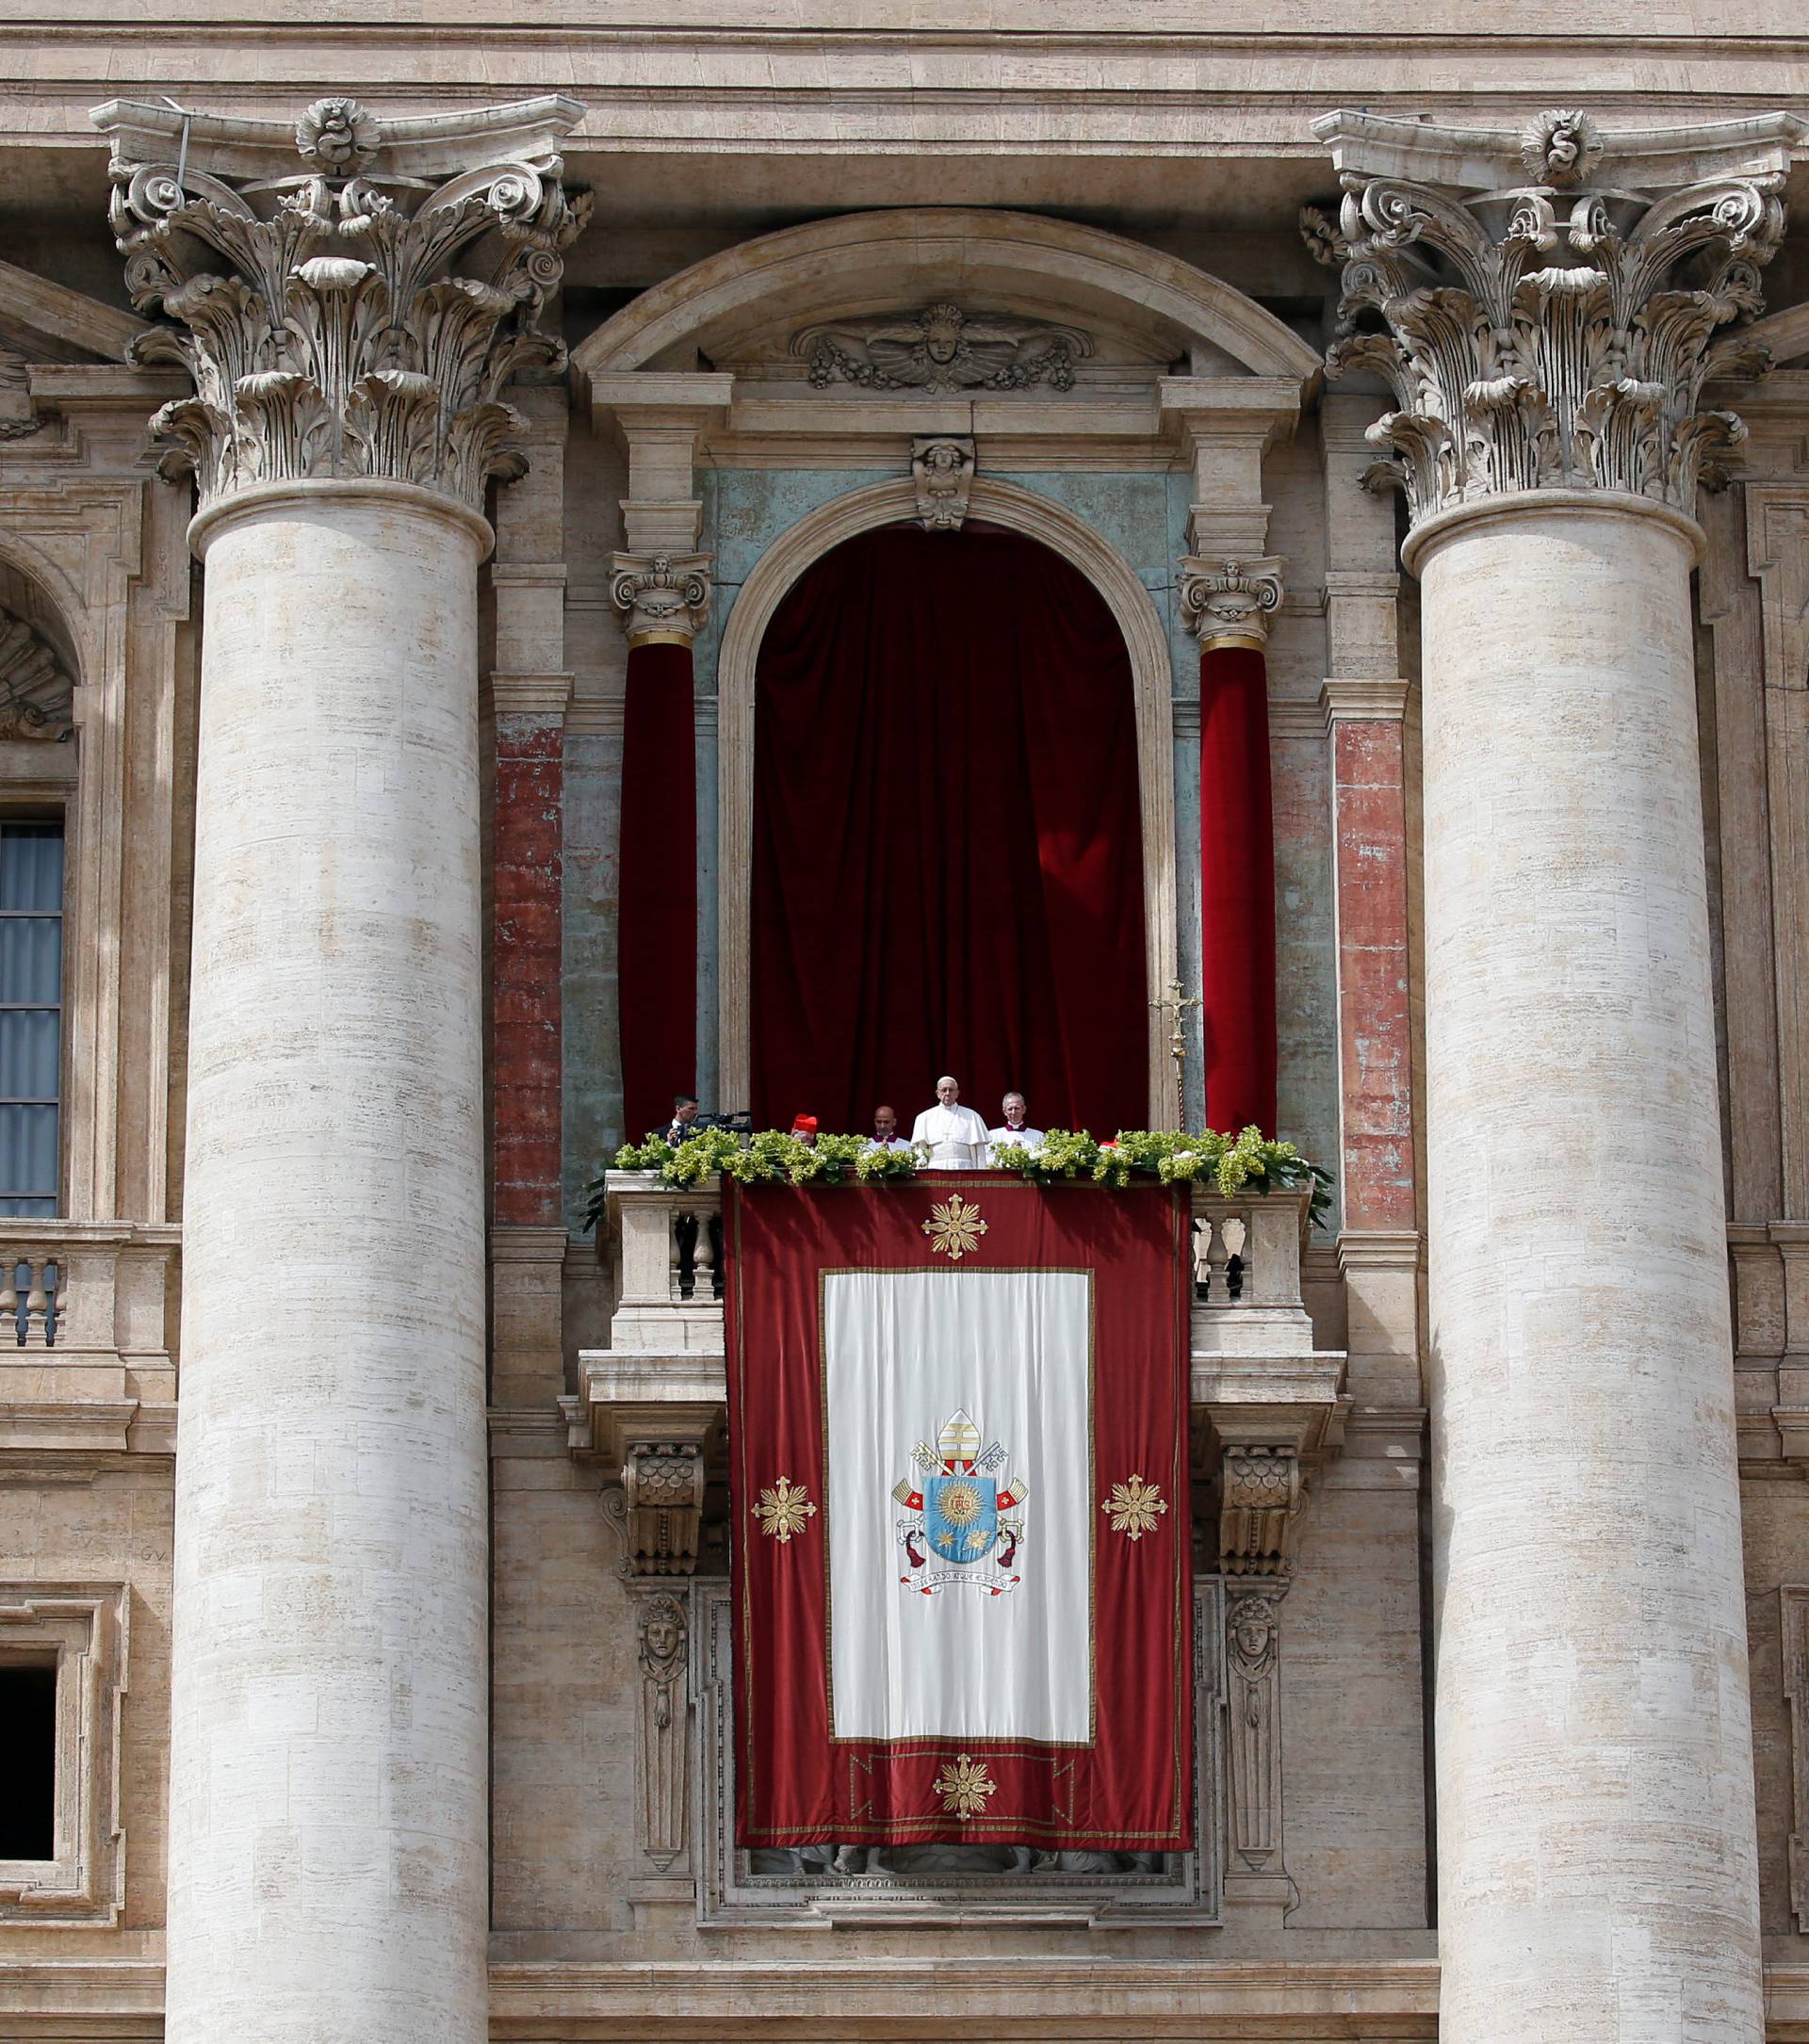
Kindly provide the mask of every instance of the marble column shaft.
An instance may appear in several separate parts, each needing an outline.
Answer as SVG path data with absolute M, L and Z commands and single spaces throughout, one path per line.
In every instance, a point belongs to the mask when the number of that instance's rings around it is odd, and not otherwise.
M 199 482 L 192 546 L 204 563 L 174 1569 L 166 2036 L 179 2044 L 481 2044 L 488 2035 L 488 1537 L 477 571 L 493 540 L 481 509 L 490 478 L 519 476 L 522 421 L 498 396 L 514 367 L 562 359 L 536 322 L 584 211 L 566 203 L 555 146 L 580 110 L 562 100 L 390 122 L 336 97 L 286 122 L 205 121 L 116 102 L 95 115 L 114 141 L 112 219 L 138 309 L 165 315 L 139 350 L 187 365 L 195 392 L 156 414 L 165 475 Z
M 1763 2029 L 1753 1781 L 1710 949 L 1689 577 L 1702 538 L 1690 511 L 1704 459 L 1740 437 L 1738 419 L 1702 405 L 1712 378 L 1763 365 L 1731 326 L 1759 310 L 1759 273 L 1783 235 L 1782 186 L 1799 122 L 1774 115 L 1617 139 L 1574 107 L 1540 113 L 1516 137 L 1344 112 L 1318 121 L 1345 187 L 1339 219 L 1303 215 L 1309 244 L 1344 271 L 1332 373 L 1369 372 L 1395 399 L 1366 435 L 1407 496 L 1413 527 L 1402 558 L 1422 581 L 1425 980 L 1441 2038 L 1458 2044 L 1758 2044 Z

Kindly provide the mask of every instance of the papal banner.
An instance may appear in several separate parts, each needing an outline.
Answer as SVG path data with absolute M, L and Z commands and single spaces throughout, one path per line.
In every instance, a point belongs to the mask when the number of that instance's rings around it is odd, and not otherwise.
M 1183 1196 L 1161 1188 L 1041 1187 L 1016 1177 L 940 1173 L 880 1188 L 725 1187 L 737 1686 L 737 1840 L 747 1846 L 957 1841 L 1156 1851 L 1191 1845 L 1193 1718 L 1188 1490 L 1188 1211 Z

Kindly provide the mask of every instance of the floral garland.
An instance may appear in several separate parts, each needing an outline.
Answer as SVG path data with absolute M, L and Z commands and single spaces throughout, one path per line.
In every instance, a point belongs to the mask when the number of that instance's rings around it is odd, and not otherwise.
M 1253 1125 L 1236 1133 L 1123 1130 L 1102 1143 L 1084 1130 L 1051 1129 L 1038 1146 L 1000 1145 L 991 1166 L 1043 1183 L 1084 1178 L 1115 1189 L 1152 1177 L 1165 1184 L 1208 1181 L 1227 1199 L 1249 1187 L 1259 1192 L 1311 1188 L 1313 1224 L 1323 1226 L 1330 1211 L 1331 1173 L 1303 1158 L 1293 1144 L 1269 1140 Z M 689 1188 L 720 1175 L 745 1184 L 782 1182 L 793 1185 L 886 1182 L 914 1177 L 924 1163 L 916 1151 L 879 1149 L 866 1136 L 824 1133 L 809 1144 L 786 1131 L 771 1129 L 746 1137 L 712 1127 L 674 1147 L 659 1136 L 619 1148 L 613 1168 L 652 1171 L 669 1188 Z M 588 1186 L 587 1225 L 598 1222 L 606 1211 L 606 1178 L 600 1176 Z

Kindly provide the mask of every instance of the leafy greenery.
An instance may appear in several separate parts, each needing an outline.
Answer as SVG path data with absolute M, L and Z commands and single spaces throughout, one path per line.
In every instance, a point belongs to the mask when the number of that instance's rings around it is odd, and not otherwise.
M 1110 1143 L 1099 1143 L 1087 1131 L 1050 1130 L 1036 1149 L 1004 1148 L 994 1155 L 994 1168 L 1017 1171 L 1040 1182 L 1084 1177 L 1104 1185 L 1123 1187 L 1138 1176 L 1154 1176 L 1165 1184 L 1210 1180 L 1222 1197 L 1231 1198 L 1247 1187 L 1261 1192 L 1312 1187 L 1312 1219 L 1322 1225 L 1330 1209 L 1331 1173 L 1303 1158 L 1293 1144 L 1267 1139 L 1253 1124 L 1237 1132 L 1120 1130 Z
M 1208 1180 L 1222 1197 L 1311 1187 L 1312 1222 L 1323 1226 L 1330 1211 L 1331 1173 L 1303 1158 L 1294 1144 L 1267 1139 L 1252 1125 L 1236 1133 L 1123 1130 L 1103 1144 L 1084 1130 L 1051 1129 L 1037 1148 L 1001 1147 L 992 1165 L 1043 1183 L 1082 1179 L 1116 1188 L 1151 1176 L 1165 1184 Z M 691 1187 L 720 1174 L 744 1183 L 783 1182 L 794 1185 L 886 1182 L 912 1177 L 921 1166 L 915 1152 L 874 1148 L 865 1136 L 824 1133 L 809 1144 L 787 1131 L 766 1130 L 744 1138 L 722 1128 L 707 1128 L 675 1148 L 657 1137 L 618 1149 L 614 1169 L 653 1171 L 667 1187 Z M 606 1178 L 600 1175 L 588 1187 L 587 1225 L 597 1224 L 606 1209 Z

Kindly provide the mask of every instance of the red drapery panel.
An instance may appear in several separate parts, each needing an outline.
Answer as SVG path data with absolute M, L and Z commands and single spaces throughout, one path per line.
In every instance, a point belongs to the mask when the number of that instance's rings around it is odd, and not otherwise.
M 1269 736 L 1264 657 L 1259 650 L 1231 646 L 1206 649 L 1201 656 L 1201 874 L 1203 1063 L 1207 1125 L 1231 1131 L 1255 1123 L 1272 1137 L 1277 1129 L 1277 1077 L 1275 873 Z
M 668 1124 L 675 1094 L 694 1087 L 697 933 L 696 815 L 692 651 L 688 643 L 652 642 L 631 646 L 627 662 L 623 748 L 618 935 L 618 1013 L 627 1133 L 633 1141 Z
M 1140 820 L 1133 684 L 1124 641 L 1102 598 L 1075 567 L 1019 534 L 968 529 L 956 536 L 887 527 L 846 542 L 799 579 L 768 626 L 758 658 L 752 893 L 752 1105 L 758 1122 L 782 1124 L 807 1109 L 828 1127 L 862 1128 L 880 1100 L 908 1114 L 930 1101 L 936 1077 L 953 1071 L 969 1102 L 992 1120 L 1006 1087 L 1023 1089 L 1039 1126 L 1136 1127 L 1148 1117 L 1148 1023 Z
M 1169 1188 L 1035 1187 L 990 1174 L 948 1174 L 883 1189 L 725 1185 L 733 1597 L 736 1614 L 738 1842 L 750 1845 L 946 1841 L 1179 1851 L 1193 1841 L 1194 1748 L 1188 1481 L 1190 1207 Z M 966 1456 L 995 1441 L 999 1457 L 958 1464 L 961 1474 L 991 1468 L 1021 1497 L 1003 1591 L 951 1581 L 960 1570 L 938 1565 L 927 1512 L 907 1542 L 916 1493 L 939 1481 L 912 1442 L 951 1443 L 943 1423 L 954 1400 L 974 1432 Z M 986 1227 L 955 1262 L 937 1250 L 932 1231 L 953 1195 Z M 1066 1330 L 1051 1284 L 1081 1291 L 1078 1379 L 1054 1361 Z M 1057 1730 L 1045 1721 L 1051 1687 L 1078 1690 L 1071 1725 Z M 1054 1598 L 1065 1637 L 1056 1671 L 1038 1661 Z M 1029 1620 L 1027 1650 L 1015 1654 L 1008 1633 L 1020 1614 Z M 924 1324 L 958 1329 L 947 1345 L 917 1338 Z M 1031 1384 L 1014 1409 L 1008 1387 L 1021 1366 Z M 870 1675 L 872 1695 L 851 1695 L 850 1675 Z M 895 1736 L 867 1728 L 875 1708 Z

